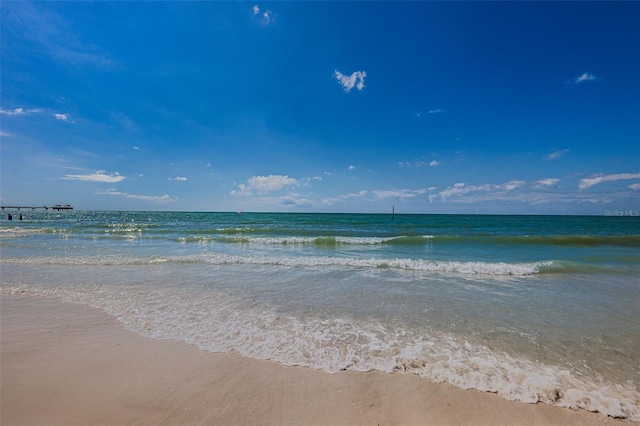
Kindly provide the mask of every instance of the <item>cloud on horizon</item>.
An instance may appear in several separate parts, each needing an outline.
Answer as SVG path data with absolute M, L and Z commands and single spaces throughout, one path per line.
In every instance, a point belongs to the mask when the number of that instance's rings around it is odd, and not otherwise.
M 120 196 L 125 198 L 156 202 L 159 203 L 165 203 L 174 202 L 178 201 L 178 198 L 172 198 L 167 194 L 160 196 L 139 195 L 126 193 L 117 191 L 114 189 L 109 189 L 105 192 L 101 192 L 95 193 L 101 195 L 111 195 Z
M 460 183 L 456 183 L 452 186 L 445 189 L 437 194 L 433 194 L 429 196 L 429 201 L 432 202 L 438 198 L 443 201 L 450 201 L 448 200 L 469 202 L 463 197 L 470 193 L 480 193 L 496 195 L 500 198 L 503 198 L 505 194 L 515 189 L 523 187 L 525 185 L 525 181 L 519 180 L 513 180 L 502 184 L 468 185 L 462 182 Z
M 284 175 L 270 175 L 268 176 L 253 176 L 248 179 L 246 184 L 238 184 L 238 190 L 234 190 L 230 191 L 230 195 L 237 196 L 245 196 L 252 195 L 254 191 L 260 194 L 267 194 L 267 193 L 281 190 L 286 187 L 299 186 L 301 181 Z

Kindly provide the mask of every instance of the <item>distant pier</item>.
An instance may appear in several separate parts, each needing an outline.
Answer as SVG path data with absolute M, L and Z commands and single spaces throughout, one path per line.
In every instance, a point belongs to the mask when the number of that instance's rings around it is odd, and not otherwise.
M 3 212 L 6 209 L 14 209 L 20 211 L 21 209 L 30 210 L 42 209 L 47 210 L 51 209 L 55 211 L 73 210 L 72 206 L 68 204 L 64 205 L 58 204 L 50 207 L 46 206 L 0 206 L 0 208 Z

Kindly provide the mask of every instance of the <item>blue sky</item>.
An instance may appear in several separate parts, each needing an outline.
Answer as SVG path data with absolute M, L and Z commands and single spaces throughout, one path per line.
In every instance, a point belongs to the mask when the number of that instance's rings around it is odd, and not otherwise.
M 5 2 L 1 3 L 0 191 L 2 205 L 72 204 L 78 209 L 329 212 L 389 212 L 393 205 L 398 213 L 480 213 L 605 214 L 613 210 L 640 210 L 640 2 Z

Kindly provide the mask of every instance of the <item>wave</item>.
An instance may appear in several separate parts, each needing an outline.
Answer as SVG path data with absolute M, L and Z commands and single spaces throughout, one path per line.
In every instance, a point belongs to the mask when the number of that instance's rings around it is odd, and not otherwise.
M 49 231 L 43 228 L 20 228 L 16 227 L 14 228 L 0 228 L 0 239 L 19 238 L 31 235 L 46 233 Z
M 287 235 L 271 235 L 243 229 L 227 229 L 222 232 L 213 230 L 208 232 L 187 232 L 183 235 L 176 235 L 172 232 L 148 233 L 144 230 L 132 228 L 124 228 L 118 230 L 104 233 L 114 238 L 127 238 L 133 233 L 140 238 L 153 238 L 165 235 L 176 242 L 185 243 L 215 243 L 267 245 L 307 245 L 333 247 L 342 246 L 410 246 L 451 244 L 462 245 L 467 244 L 508 247 L 512 245 L 531 246 L 552 246 L 585 247 L 611 246 L 618 247 L 640 248 L 640 235 L 613 236 L 569 235 L 540 236 L 518 235 L 435 235 L 367 236 L 335 236 L 327 235 L 323 236 Z
M 402 244 L 404 245 L 423 244 L 434 237 L 430 235 L 410 237 L 372 237 L 322 236 L 316 237 L 294 236 L 226 236 L 213 236 L 206 236 L 179 237 L 175 240 L 183 243 L 191 243 L 195 242 L 200 243 L 236 243 L 260 245 L 306 245 L 320 247 L 355 246 L 378 246 L 388 244 Z
M 521 263 L 492 262 L 444 261 L 403 258 L 365 258 L 314 256 L 272 256 L 260 255 L 244 256 L 210 252 L 196 255 L 170 256 L 155 256 L 147 258 L 130 258 L 122 256 L 89 256 L 73 257 L 65 256 L 1 259 L 0 263 L 13 264 L 54 265 L 84 265 L 107 266 L 142 265 L 165 264 L 169 263 L 182 264 L 243 265 L 295 267 L 308 268 L 384 269 L 412 271 L 426 273 L 507 276 L 522 276 L 538 274 L 542 268 L 550 267 L 554 262 L 548 261 Z
M 640 394 L 632 383 L 612 384 L 586 377 L 564 368 L 539 362 L 524 355 L 519 356 L 496 350 L 463 337 L 430 329 L 411 329 L 395 323 L 385 323 L 374 320 L 285 315 L 276 311 L 261 309 L 228 292 L 199 294 L 165 288 L 161 292 L 156 286 L 147 291 L 136 288 L 113 286 L 48 287 L 20 286 L 11 289 L 1 288 L 2 293 L 60 297 L 67 301 L 89 305 L 112 314 L 130 330 L 155 339 L 183 341 L 211 352 L 237 352 L 249 357 L 272 360 L 288 366 L 299 365 L 334 373 L 344 370 L 415 374 L 435 382 L 446 382 L 462 388 L 496 393 L 507 399 L 533 403 L 541 402 L 575 409 L 579 408 L 636 421 L 640 420 Z

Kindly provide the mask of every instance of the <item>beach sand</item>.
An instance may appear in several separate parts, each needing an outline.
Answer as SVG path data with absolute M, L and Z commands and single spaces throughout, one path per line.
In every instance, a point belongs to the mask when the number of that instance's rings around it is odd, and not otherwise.
M 102 311 L 53 299 L 3 295 L 1 301 L 0 425 L 171 425 L 192 424 L 215 425 L 417 425 L 628 425 L 633 423 L 608 418 L 598 413 L 578 411 L 541 404 L 534 405 L 508 401 L 494 394 L 462 389 L 446 384 L 437 384 L 413 375 L 374 372 L 362 373 L 345 371 L 333 375 L 303 367 L 286 367 L 274 362 L 248 358 L 237 354 L 209 353 L 184 343 L 154 340 L 125 330 L 122 324 Z

